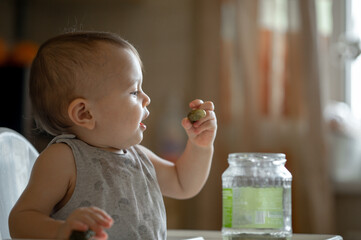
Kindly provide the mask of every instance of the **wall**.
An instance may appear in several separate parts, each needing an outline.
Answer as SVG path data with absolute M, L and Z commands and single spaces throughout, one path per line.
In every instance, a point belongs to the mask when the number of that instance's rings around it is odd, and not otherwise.
M 101 1 L 89 0 L 91 1 L 81 0 L 76 1 L 64 0 L 49 1 L 41 0 L 33 0 L 27 4 L 24 17 L 24 29 L 23 38 L 34 41 L 40 44 L 47 39 L 57 34 L 74 29 L 109 31 L 118 33 L 135 45 L 140 53 L 145 67 L 145 71 L 143 88 L 150 96 L 153 102 L 150 106 L 151 116 L 146 122 L 148 128 L 145 140 L 145 144 L 157 149 L 156 142 L 149 139 L 158 139 L 162 121 L 160 116 L 167 116 L 171 113 L 183 118 L 187 111 L 187 103 L 192 99 L 189 95 L 189 84 L 195 81 L 194 64 L 195 27 L 194 22 L 195 14 L 193 1 L 187 0 L 182 1 L 168 0 L 151 1 L 145 0 L 119 1 L 109 0 Z M 0 37 L 7 40 L 9 44 L 14 43 L 13 39 L 14 13 L 15 1 L 7 0 L 0 2 Z M 180 118 L 176 123 L 180 131 Z M 171 110 L 176 104 L 177 110 Z
M 336 215 L 337 233 L 341 235 L 344 240 L 357 240 L 361 239 L 361 223 L 359 219 L 361 218 L 361 190 L 360 192 L 361 186 L 359 182 L 354 184 L 336 184 L 336 191 L 335 195 L 336 207 Z

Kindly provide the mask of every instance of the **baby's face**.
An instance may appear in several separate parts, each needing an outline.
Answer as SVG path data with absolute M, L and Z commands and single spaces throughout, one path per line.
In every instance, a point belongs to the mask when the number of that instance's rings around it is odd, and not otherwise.
M 141 66 L 137 57 L 129 50 L 109 45 L 105 47 L 105 63 L 100 73 L 104 79 L 104 88 L 107 92 L 99 99 L 92 101 L 93 114 L 96 120 L 95 130 L 97 134 L 97 146 L 109 150 L 114 151 L 125 149 L 133 145 L 140 143 L 143 138 L 143 133 L 147 127 L 143 122 L 149 115 L 147 107 L 150 103 L 150 98 L 143 92 L 142 87 L 143 76 Z

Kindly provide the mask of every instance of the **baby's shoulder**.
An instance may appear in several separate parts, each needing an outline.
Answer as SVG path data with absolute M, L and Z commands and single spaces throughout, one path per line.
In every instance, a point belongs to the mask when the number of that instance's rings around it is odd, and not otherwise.
M 54 143 L 45 148 L 44 151 L 42 151 L 40 155 L 42 155 L 54 157 L 61 157 L 68 156 L 68 157 L 72 156 L 72 151 L 70 147 L 65 143 Z
M 52 165 L 50 166 L 62 168 L 67 167 L 74 164 L 74 157 L 71 149 L 67 144 L 61 143 L 55 143 L 50 145 L 42 151 L 38 158 L 35 164 L 39 164 L 47 166 Z
M 76 180 L 76 170 L 74 162 L 72 160 L 71 150 L 67 149 L 67 146 L 63 144 L 52 144 L 45 149 L 39 156 L 34 164 L 27 188 L 28 190 L 23 193 L 32 194 L 31 196 L 42 196 L 43 192 L 46 192 L 47 197 L 41 201 L 42 208 L 44 204 L 48 207 L 50 206 L 49 210 L 53 208 L 60 200 L 64 198 L 73 187 Z

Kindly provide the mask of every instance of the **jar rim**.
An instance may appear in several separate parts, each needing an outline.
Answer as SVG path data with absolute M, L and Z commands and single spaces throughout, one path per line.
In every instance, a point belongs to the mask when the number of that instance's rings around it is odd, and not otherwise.
M 287 156 L 283 153 L 272 153 L 252 152 L 239 152 L 237 153 L 230 153 L 228 156 L 228 161 L 232 161 L 233 163 L 236 159 L 237 160 L 248 162 L 285 162 L 286 160 L 285 156 Z

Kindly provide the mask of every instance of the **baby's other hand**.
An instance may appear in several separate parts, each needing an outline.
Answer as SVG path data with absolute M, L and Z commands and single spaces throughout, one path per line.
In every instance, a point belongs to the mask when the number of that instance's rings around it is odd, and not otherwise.
M 75 210 L 72 213 L 67 219 L 59 230 L 58 235 L 58 239 L 69 239 L 70 236 L 73 230 L 82 231 L 86 231 L 90 228 L 95 234 L 94 239 L 104 240 L 108 238 L 107 234 L 104 230 L 104 228 L 110 228 L 113 223 L 113 219 L 104 211 L 96 207 L 83 207 Z
M 189 107 L 194 110 L 195 109 L 202 109 L 206 111 L 206 116 L 197 121 L 193 123 L 186 117 L 182 121 L 182 125 L 186 131 L 190 141 L 194 144 L 201 147 L 205 147 L 212 146 L 216 135 L 217 126 L 217 122 L 216 115 L 214 111 L 214 106 L 213 102 L 209 101 L 204 102 L 199 99 L 197 99 L 190 102 Z

